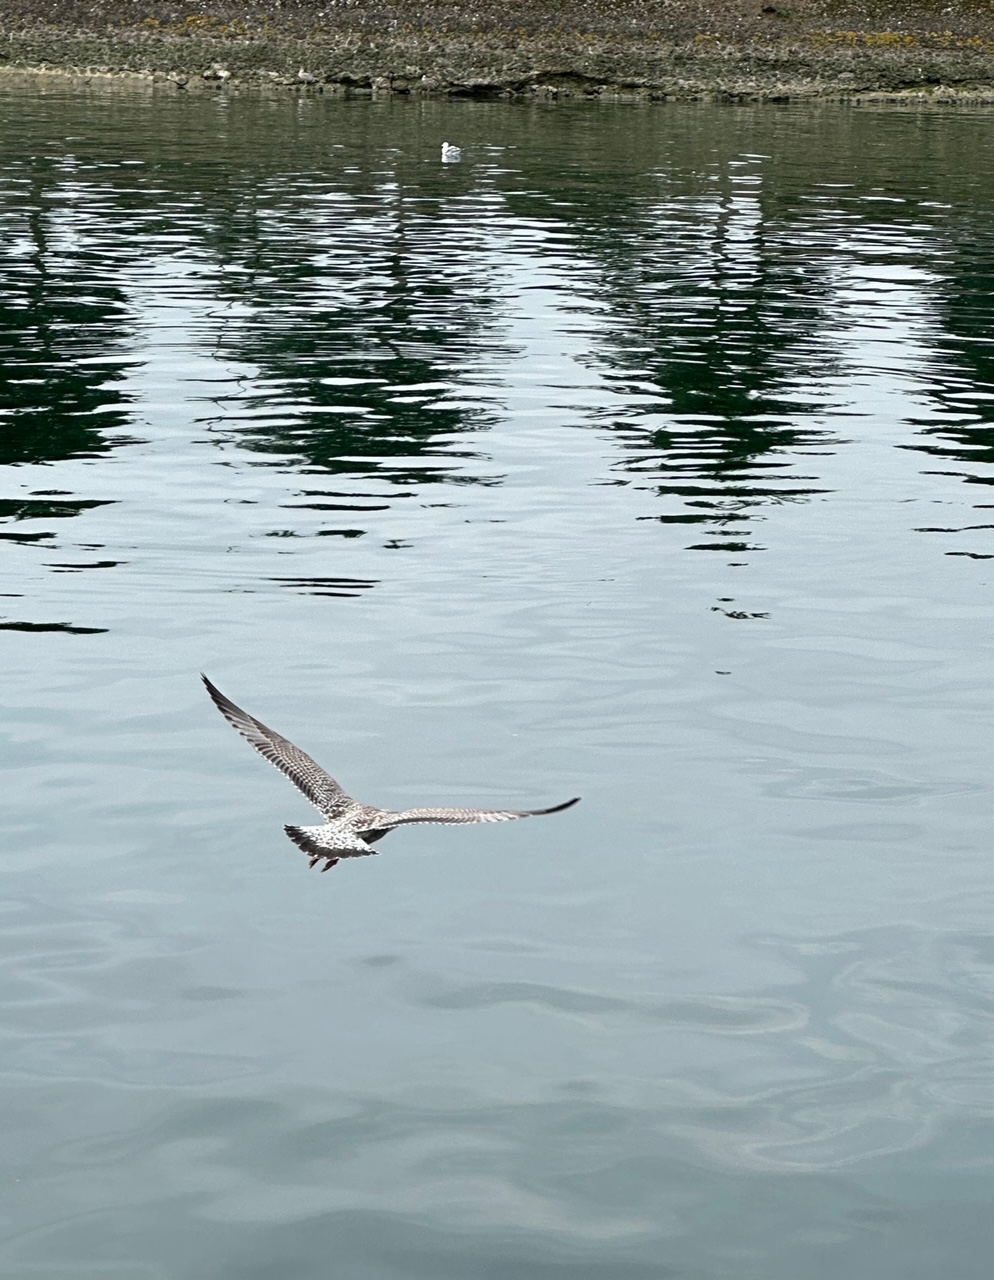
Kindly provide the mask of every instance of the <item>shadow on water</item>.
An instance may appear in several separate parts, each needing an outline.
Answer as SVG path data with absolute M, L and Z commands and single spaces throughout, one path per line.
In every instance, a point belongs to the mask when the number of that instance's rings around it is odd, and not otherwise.
M 825 405 L 799 387 L 799 371 L 812 382 L 832 369 L 834 352 L 817 338 L 832 296 L 816 255 L 808 252 L 801 272 L 797 226 L 777 224 L 764 205 L 770 199 L 758 157 L 751 162 L 730 158 L 712 164 L 712 173 L 661 181 L 656 198 L 648 200 L 642 225 L 630 227 L 622 242 L 616 233 L 617 217 L 609 218 L 610 234 L 585 226 L 579 238 L 582 250 L 598 260 L 598 290 L 611 301 L 609 319 L 593 355 L 618 402 L 590 415 L 609 430 L 624 452 L 613 472 L 620 482 L 650 491 L 663 500 L 664 512 L 641 517 L 665 524 L 707 525 L 710 540 L 690 544 L 692 549 L 742 553 L 759 549 L 748 526 L 762 507 L 827 492 L 816 476 L 797 472 L 798 455 L 837 448 L 837 435 L 824 425 Z
M 67 159 L 41 157 L 8 165 L 0 198 L 0 328 L 4 353 L 0 371 L 0 465 L 53 462 L 63 459 L 105 455 L 116 446 L 133 441 L 122 433 L 129 421 L 128 398 L 118 385 L 133 335 L 133 317 L 125 293 L 116 281 L 122 253 L 122 244 L 107 246 L 97 230 L 103 210 Z
M 497 296 L 485 258 L 474 251 L 473 236 L 458 250 L 455 213 L 434 195 L 423 196 L 399 174 L 358 172 L 332 183 L 326 173 L 299 175 L 290 205 L 281 183 L 250 195 L 252 230 L 241 199 L 229 210 L 210 209 L 209 218 L 225 217 L 225 259 L 213 284 L 219 300 L 240 318 L 217 325 L 217 353 L 259 371 L 238 397 L 225 397 L 209 426 L 252 451 L 273 456 L 307 474 L 367 475 L 401 488 L 432 482 L 497 483 L 495 478 L 473 474 L 468 461 L 481 455 L 458 444 L 458 435 L 491 427 L 498 416 L 478 378 L 500 350 Z
M 941 535 L 956 543 L 945 554 L 980 560 L 994 559 L 994 499 L 983 490 L 994 484 L 994 315 L 990 306 L 994 290 L 994 274 L 990 269 L 989 206 L 969 190 L 960 206 L 962 219 L 973 203 L 973 218 L 951 239 L 936 267 L 935 313 L 942 327 L 934 352 L 928 415 L 911 421 L 918 429 L 918 438 L 906 447 L 927 455 L 936 474 L 952 476 L 982 488 L 972 506 L 977 513 L 976 520 L 924 526 L 918 531 Z
M 691 549 L 743 552 L 759 549 L 745 526 L 770 504 L 803 500 L 829 491 L 814 460 L 852 443 L 831 421 L 850 399 L 840 385 L 848 338 L 838 322 L 840 283 L 848 272 L 858 281 L 877 263 L 898 263 L 923 276 L 915 304 L 935 357 L 916 371 L 922 401 L 938 400 L 942 425 L 907 418 L 944 442 L 908 446 L 973 465 L 986 463 L 991 444 L 990 281 L 982 272 L 991 239 L 986 192 L 972 184 L 951 204 L 946 170 L 952 161 L 970 169 L 972 147 L 991 151 L 979 116 L 962 133 L 958 158 L 940 121 L 924 115 L 911 122 L 906 115 L 852 116 L 843 123 L 829 113 L 783 113 L 779 127 L 763 120 L 763 155 L 749 151 L 754 113 L 750 109 L 715 118 L 680 113 L 673 131 L 636 132 L 636 142 L 615 134 L 616 149 L 583 152 L 565 179 L 522 200 L 509 193 L 508 208 L 564 228 L 551 250 L 593 264 L 586 293 L 603 305 L 603 321 L 593 339 L 590 364 L 600 370 L 616 401 L 590 409 L 589 419 L 607 429 L 623 450 L 615 481 L 652 491 L 667 509 L 643 520 L 709 526 L 714 538 Z M 816 183 L 805 159 L 808 153 L 820 156 Z M 880 296 L 877 324 L 886 325 L 887 296 Z M 988 484 L 992 477 L 973 471 L 970 479 Z M 839 147 L 840 122 L 848 145 Z
M 99 229 L 108 211 L 100 195 L 84 180 L 72 155 L 51 155 L 43 146 L 32 159 L 19 153 L 5 162 L 0 201 L 0 466 L 28 469 L 73 460 L 107 459 L 115 450 L 138 441 L 129 432 L 133 412 L 130 397 L 123 385 L 134 339 L 134 316 L 119 277 L 121 266 L 134 255 L 121 226 L 113 244 Z M 112 499 L 78 498 L 60 488 L 38 487 L 16 497 L 0 497 L 0 544 L 56 549 L 58 532 L 49 525 L 112 504 Z M 107 628 L 0 618 L 0 630 L 29 633 L 102 634 Z M 116 566 L 116 559 L 48 563 L 55 573 Z
M 502 421 L 500 373 L 512 358 L 495 236 L 518 240 L 525 225 L 551 228 L 549 241 L 527 240 L 536 261 L 551 253 L 580 263 L 578 294 L 596 299 L 600 312 L 585 359 L 602 386 L 585 416 L 620 447 L 613 481 L 654 492 L 664 509 L 642 518 L 702 528 L 694 547 L 731 553 L 758 549 L 751 524 L 764 507 L 828 492 L 814 459 L 847 443 L 833 426 L 842 341 L 834 315 L 842 266 L 864 261 L 851 235 L 866 223 L 881 250 L 936 270 L 959 252 L 956 269 L 921 301 L 945 332 L 934 336 L 946 359 L 985 377 L 985 282 L 962 256 L 987 232 L 969 205 L 935 212 L 922 155 L 944 144 L 926 117 L 914 129 L 921 151 L 894 155 L 887 116 L 852 117 L 847 143 L 865 158 L 856 180 L 834 133 L 814 191 L 805 159 L 837 126 L 824 115 L 783 113 L 762 154 L 750 152 L 751 110 L 708 116 L 686 109 L 671 114 L 665 131 L 624 110 L 592 139 L 575 112 L 515 114 L 515 145 L 492 148 L 493 159 L 442 170 L 423 156 L 424 112 L 395 105 L 371 111 L 356 134 L 338 125 L 330 104 L 303 103 L 295 114 L 258 104 L 212 105 L 182 144 L 174 131 L 187 106 L 162 101 L 146 137 L 103 140 L 93 130 L 74 143 L 71 155 L 13 165 L 6 213 L 7 411 L 16 417 L 1 461 L 30 461 L 103 453 L 126 440 L 127 397 L 113 363 L 115 345 L 126 351 L 134 320 L 122 275 L 139 276 L 148 260 L 183 262 L 189 289 L 207 305 L 187 336 L 201 350 L 246 372 L 220 386 L 201 427 L 283 469 L 386 483 L 385 504 L 428 483 L 500 485 L 501 478 L 480 468 L 480 434 Z M 927 426 L 944 441 L 920 446 L 942 456 L 982 462 L 987 409 L 974 397 L 980 421 Z M 315 493 L 356 515 L 370 509 L 365 494 L 341 489 Z M 964 410 L 960 391 L 936 390 L 947 416 Z M 346 537 L 362 532 L 362 519 L 323 531 Z M 500 118 L 483 108 L 470 118 L 477 130 Z M 257 146 L 264 126 L 275 123 L 269 149 Z M 353 104 L 337 108 L 343 121 L 359 119 Z

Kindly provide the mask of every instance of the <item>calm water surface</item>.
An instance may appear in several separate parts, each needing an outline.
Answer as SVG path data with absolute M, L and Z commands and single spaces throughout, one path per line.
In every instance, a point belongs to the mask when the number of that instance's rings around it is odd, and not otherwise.
M 987 1280 L 994 1244 L 994 873 L 990 744 L 994 738 L 994 135 L 989 114 L 731 107 L 588 108 L 155 97 L 79 91 L 0 96 L 0 657 L 4 775 L 0 1083 L 3 1276 L 52 1280 Z M 305 746 L 361 798 L 392 807 L 431 802 L 538 805 L 583 795 L 569 814 L 502 827 L 403 829 L 370 858 L 317 876 L 280 826 L 312 819 L 307 803 L 223 724 L 198 685 L 202 668 L 234 699 Z M 444 138 L 464 146 L 461 165 L 438 163 Z

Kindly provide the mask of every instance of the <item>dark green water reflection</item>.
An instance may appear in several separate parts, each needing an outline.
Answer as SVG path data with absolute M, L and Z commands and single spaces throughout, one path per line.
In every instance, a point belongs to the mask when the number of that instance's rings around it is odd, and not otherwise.
M 994 145 L 987 113 L 709 107 L 588 108 L 43 91 L 0 95 L 0 639 L 4 778 L 0 999 L 4 1275 L 222 1280 L 579 1280 L 987 1280 L 994 1241 L 989 1205 L 994 1146 L 994 896 L 989 845 L 994 526 Z M 200 670 L 373 803 L 547 804 L 580 793 L 584 805 L 558 817 L 504 827 L 396 832 L 377 856 L 317 877 L 280 831 L 308 808 L 217 719 L 196 678 Z M 463 145 L 461 165 L 438 163 L 443 139 Z

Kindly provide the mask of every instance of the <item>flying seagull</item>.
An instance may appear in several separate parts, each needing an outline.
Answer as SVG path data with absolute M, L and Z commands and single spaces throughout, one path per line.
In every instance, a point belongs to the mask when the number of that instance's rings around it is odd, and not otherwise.
M 206 676 L 201 675 L 208 693 L 221 714 L 259 753 L 290 779 L 327 820 L 322 825 L 305 827 L 290 825 L 284 827 L 287 836 L 309 856 L 311 868 L 323 861 L 322 871 L 327 871 L 342 859 L 377 853 L 371 845 L 397 826 L 416 823 L 453 824 L 489 823 L 559 812 L 577 803 L 579 796 L 550 808 L 534 810 L 494 810 L 440 807 L 412 809 L 394 812 L 363 804 L 349 797 L 338 783 L 298 747 L 238 707 L 217 689 Z

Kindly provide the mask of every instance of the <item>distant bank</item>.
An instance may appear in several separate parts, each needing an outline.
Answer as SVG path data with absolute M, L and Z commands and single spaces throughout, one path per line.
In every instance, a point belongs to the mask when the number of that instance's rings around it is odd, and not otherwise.
M 172 92 L 225 91 L 241 86 L 268 86 L 302 93 L 440 95 L 497 97 L 783 101 L 812 98 L 994 104 L 994 0 L 955 3 L 817 0 L 558 0 L 459 3 L 455 0 L 403 3 L 372 0 L 93 0 L 0 0 L 0 72 L 30 77 L 57 74 L 92 80 L 127 78 Z

